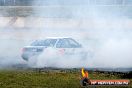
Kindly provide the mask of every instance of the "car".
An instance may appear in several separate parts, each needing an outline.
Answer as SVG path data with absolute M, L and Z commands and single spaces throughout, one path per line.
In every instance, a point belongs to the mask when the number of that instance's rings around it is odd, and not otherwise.
M 63 56 L 67 55 L 69 56 L 80 55 L 84 57 L 88 54 L 87 53 L 83 48 L 82 45 L 78 43 L 78 42 L 71 38 L 45 38 L 47 39 L 39 40 L 35 40 L 35 41 L 31 43 L 31 45 L 23 47 L 22 51 L 22 55 L 21 55 L 23 59 L 27 61 L 34 56 L 38 56 L 45 51 L 45 55 L 47 55 L 48 52 L 48 54 L 51 53 L 46 51 L 49 49 L 51 50 L 49 51 L 54 51 L 55 53 L 60 55 Z

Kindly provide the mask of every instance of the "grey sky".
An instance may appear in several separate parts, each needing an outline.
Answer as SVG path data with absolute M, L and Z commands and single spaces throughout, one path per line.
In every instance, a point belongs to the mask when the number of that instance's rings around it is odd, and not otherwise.
M 0 5 L 19 5 L 17 6 L 22 5 L 96 5 L 94 4 L 103 5 L 112 5 L 117 4 L 115 5 L 120 4 L 132 4 L 132 0 L 0 0 Z

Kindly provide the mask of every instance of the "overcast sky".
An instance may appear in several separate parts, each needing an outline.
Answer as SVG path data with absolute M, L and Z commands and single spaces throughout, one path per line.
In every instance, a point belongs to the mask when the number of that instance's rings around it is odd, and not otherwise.
M 97 5 L 101 4 L 106 5 L 121 4 L 132 4 L 132 0 L 0 0 L 0 5 L 13 5 L 15 2 L 15 5 L 90 5 L 99 4 Z

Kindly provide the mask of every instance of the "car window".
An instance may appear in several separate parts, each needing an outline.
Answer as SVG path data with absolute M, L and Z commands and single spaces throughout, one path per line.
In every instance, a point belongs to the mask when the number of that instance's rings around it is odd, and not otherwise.
M 41 41 L 39 40 L 34 41 L 32 44 L 31 42 L 31 46 L 38 46 Z
M 59 39 L 59 40 L 56 46 L 58 48 L 76 48 L 81 46 L 74 40 L 69 38 L 64 38 L 66 39 Z
M 75 47 L 80 47 L 80 44 L 78 43 L 74 40 L 70 38 L 68 39 L 70 47 L 77 48 Z
M 45 40 L 42 44 L 44 46 L 54 46 L 57 40 L 58 39 L 49 39 Z
M 57 40 L 58 39 L 45 39 L 47 40 L 42 40 L 36 41 L 31 44 L 33 46 L 54 46 Z
M 69 48 L 69 44 L 67 40 L 65 39 L 59 39 L 59 40 L 56 46 L 58 48 Z

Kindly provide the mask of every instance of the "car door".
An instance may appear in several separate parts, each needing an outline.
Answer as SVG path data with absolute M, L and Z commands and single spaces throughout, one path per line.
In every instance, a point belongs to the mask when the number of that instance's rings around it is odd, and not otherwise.
M 63 54 L 68 55 L 73 55 L 75 52 L 75 48 L 71 46 L 68 40 L 69 39 L 59 39 L 56 45 L 56 48 L 59 53 L 63 55 Z

